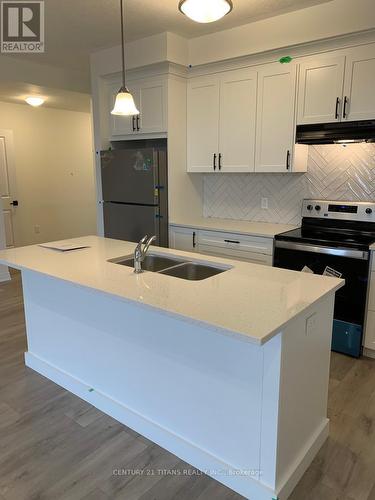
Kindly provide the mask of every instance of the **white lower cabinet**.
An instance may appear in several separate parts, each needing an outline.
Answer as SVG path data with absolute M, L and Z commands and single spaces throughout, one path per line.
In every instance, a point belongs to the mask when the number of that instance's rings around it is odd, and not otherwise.
M 169 244 L 170 248 L 178 249 L 179 250 L 193 252 L 197 251 L 197 236 L 198 230 L 186 227 L 178 226 L 170 226 L 169 231 Z
M 202 254 L 216 256 L 220 256 L 253 263 L 272 266 L 273 243 L 273 239 L 269 238 L 216 231 L 189 228 L 181 226 L 170 226 L 170 247 L 175 249 L 187 251 L 196 251 Z

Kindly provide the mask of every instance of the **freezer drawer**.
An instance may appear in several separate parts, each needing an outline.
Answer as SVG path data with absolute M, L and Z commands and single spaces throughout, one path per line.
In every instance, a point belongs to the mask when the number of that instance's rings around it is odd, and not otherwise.
M 159 211 L 158 207 L 150 206 L 131 205 L 112 203 L 104 203 L 103 211 L 104 217 L 105 236 L 109 238 L 137 242 L 146 234 L 150 236 L 156 235 L 157 239 L 155 245 L 163 245 L 163 241 L 160 241 L 160 224 Z
M 155 205 L 159 204 L 159 155 L 158 150 L 151 148 L 145 148 L 143 149 L 115 150 L 105 151 L 101 151 L 101 167 L 103 200 L 109 202 L 113 202 L 134 203 L 146 205 Z

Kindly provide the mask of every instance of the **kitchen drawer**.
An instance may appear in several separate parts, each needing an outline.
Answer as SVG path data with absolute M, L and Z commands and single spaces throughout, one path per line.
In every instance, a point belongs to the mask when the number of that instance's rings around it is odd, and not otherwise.
M 272 266 L 272 255 L 270 255 L 259 253 L 239 250 L 235 249 L 219 247 L 211 246 L 202 244 L 198 244 L 198 249 L 199 253 L 219 257 L 225 257 L 231 259 L 243 261 L 251 263 L 266 265 Z
M 215 248 L 215 251 L 221 254 L 229 255 L 228 251 L 240 252 L 239 256 L 246 253 L 257 253 L 272 256 L 273 250 L 273 238 L 268 238 L 243 235 L 231 233 L 212 231 L 200 231 L 198 237 L 198 243 L 200 251 L 203 252 L 202 248 L 207 247 Z

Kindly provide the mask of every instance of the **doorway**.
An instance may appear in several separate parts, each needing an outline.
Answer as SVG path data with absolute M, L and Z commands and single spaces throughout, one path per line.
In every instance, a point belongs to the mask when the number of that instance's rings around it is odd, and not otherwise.
M 18 203 L 16 193 L 16 180 L 14 154 L 13 132 L 10 130 L 6 130 L 0 129 L 0 194 L 5 233 L 5 242 L 6 248 L 11 248 L 17 246 L 16 214 Z

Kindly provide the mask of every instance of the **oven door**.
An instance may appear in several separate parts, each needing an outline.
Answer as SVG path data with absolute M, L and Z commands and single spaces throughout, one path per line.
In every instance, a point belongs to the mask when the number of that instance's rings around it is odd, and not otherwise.
M 337 291 L 335 303 L 332 349 L 352 356 L 359 357 L 361 352 L 363 329 L 365 313 L 369 267 L 369 252 L 350 248 L 333 248 L 281 240 L 276 240 L 273 266 L 299 271 L 310 270 L 314 273 L 322 275 L 328 266 L 345 280 L 345 286 Z

